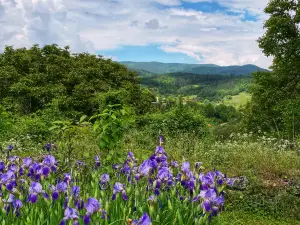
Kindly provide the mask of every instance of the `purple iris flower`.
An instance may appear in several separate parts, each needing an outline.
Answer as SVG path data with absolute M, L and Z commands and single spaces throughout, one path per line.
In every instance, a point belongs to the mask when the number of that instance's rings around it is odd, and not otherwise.
M 52 196 L 52 200 L 54 200 L 54 201 L 58 199 L 59 195 L 60 194 L 56 191 L 54 191 L 51 196 Z
M 71 191 L 72 195 L 76 198 L 78 198 L 80 193 L 80 187 L 78 186 L 73 186 Z
M 14 164 L 10 164 L 8 168 L 10 168 L 8 169 L 12 171 L 15 172 L 17 171 L 17 166 Z
M 115 200 L 116 196 L 116 194 L 121 192 L 122 194 L 123 199 L 126 201 L 128 200 L 128 197 L 125 190 L 125 185 L 118 182 L 116 182 L 114 186 L 113 194 L 112 199 L 113 200 Z
M 15 200 L 15 196 L 13 194 L 9 194 L 9 199 L 8 197 L 7 203 L 13 203 Z
M 154 202 L 155 198 L 154 194 L 153 196 L 152 194 L 148 199 L 148 201 Z
M 71 181 L 71 174 L 70 173 L 66 173 L 65 175 L 64 173 L 64 181 L 68 183 Z
M 86 214 L 83 219 L 84 221 L 84 225 L 86 225 L 90 224 L 91 221 L 90 216 L 89 214 Z
M 214 189 L 210 188 L 209 190 L 205 191 L 200 191 L 200 196 L 205 199 L 211 200 L 212 201 L 216 199 L 217 195 L 216 191 Z
M 44 158 L 43 163 L 43 164 L 49 166 L 50 167 L 55 166 L 56 162 L 56 161 L 55 157 L 51 155 L 48 155 Z
M 119 165 L 117 164 L 113 164 L 112 167 L 115 171 L 116 170 L 119 168 Z
M 29 168 L 32 162 L 32 159 L 29 157 L 25 158 L 23 160 L 23 166 L 28 168 L 28 166 Z
M 164 148 L 161 146 L 157 146 L 155 153 L 156 154 L 165 154 Z
M 128 166 L 127 162 L 121 170 L 122 173 L 126 174 L 126 176 L 130 176 L 131 169 L 129 165 Z
M 17 210 L 21 208 L 23 204 L 22 204 L 21 200 L 17 199 L 13 202 L 13 207 Z
M 29 193 L 32 193 L 30 194 L 34 193 L 38 194 L 42 192 L 42 185 L 40 183 L 36 182 L 32 182 L 30 187 L 29 188 Z
M 80 218 L 78 216 L 78 214 L 76 210 L 76 209 L 68 207 L 68 208 L 65 209 L 64 214 L 64 219 L 67 220 L 72 220 Z
M 47 166 L 46 166 L 42 169 L 42 173 L 44 177 L 47 177 L 50 173 L 50 168 Z
M 12 191 L 13 189 L 16 185 L 16 184 L 15 180 L 13 180 L 11 181 L 6 184 L 6 188 L 8 191 Z
M 56 187 L 57 191 L 60 192 L 66 192 L 68 187 L 67 183 L 65 181 L 61 181 L 63 182 L 58 183 Z
M 109 181 L 109 175 L 105 173 L 106 174 L 103 174 L 100 178 L 100 184 L 103 185 L 108 183 Z
M 8 159 L 12 162 L 16 161 L 17 158 L 18 160 L 18 157 L 16 156 L 12 156 Z
M 66 195 L 63 205 L 63 208 L 66 209 L 68 207 L 69 199 Z
M 171 161 L 171 166 L 175 168 L 179 167 L 179 165 L 177 161 Z
M 14 148 L 14 146 L 13 145 L 9 145 L 7 149 L 9 151 L 13 150 Z
M 94 158 L 96 165 L 96 167 L 100 167 L 100 160 L 98 155 L 97 154 Z
M 150 172 L 153 167 L 151 165 L 150 160 L 145 160 L 140 166 L 138 170 L 139 174 L 141 174 L 143 176 L 148 176 Z
M 146 213 L 138 220 L 134 220 L 132 224 L 133 225 L 150 225 L 151 223 L 151 219 L 147 213 Z
M 5 166 L 4 162 L 0 161 L 0 172 L 3 172 L 5 170 Z
M 184 173 L 186 173 L 190 171 L 190 166 L 189 162 L 185 162 L 182 164 L 181 171 Z
M 209 200 L 205 199 L 202 204 L 202 208 L 207 212 L 210 212 L 211 210 L 211 202 Z
M 28 200 L 32 203 L 36 203 L 38 199 L 38 194 L 34 193 L 33 193 L 29 195 Z
M 84 201 L 82 200 L 78 200 L 78 199 L 74 202 L 76 203 L 74 203 L 78 210 L 80 210 L 84 208 Z
M 213 173 L 207 173 L 207 175 L 205 175 L 201 173 L 200 173 L 199 177 L 199 181 L 203 184 L 205 184 L 209 186 L 215 183 L 214 182 L 215 177 L 214 177 Z
M 97 212 L 101 206 L 101 205 L 97 199 L 93 198 L 88 198 L 87 202 L 85 203 L 85 207 L 88 213 L 92 214 L 93 213 Z
M 161 167 L 158 171 L 157 175 L 157 179 L 161 180 L 162 181 L 166 181 L 172 178 L 172 175 L 168 167 Z
M 23 167 L 20 167 L 19 170 L 18 174 L 19 172 L 19 176 L 23 176 L 24 175 L 24 171 Z

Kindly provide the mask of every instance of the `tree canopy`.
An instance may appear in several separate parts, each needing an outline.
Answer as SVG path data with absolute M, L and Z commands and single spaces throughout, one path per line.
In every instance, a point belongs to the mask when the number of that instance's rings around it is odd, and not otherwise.
M 29 114 L 46 108 L 47 106 L 55 104 L 62 111 L 66 111 L 73 114 L 82 113 L 89 115 L 93 114 L 104 104 L 110 104 L 121 103 L 128 104 L 134 107 L 138 113 L 144 110 L 146 104 L 151 103 L 152 99 L 151 93 L 144 91 L 140 88 L 138 73 L 130 71 L 124 66 L 109 59 L 87 53 L 71 54 L 69 47 L 61 48 L 54 44 L 52 45 L 47 45 L 41 48 L 36 44 L 29 49 L 23 48 L 15 49 L 11 46 L 6 46 L 4 51 L 0 56 L 0 103 L 9 111 L 22 114 Z
M 266 130 L 281 131 L 285 131 L 289 136 L 293 136 L 298 132 L 299 134 L 300 122 L 300 32 L 299 28 L 300 18 L 300 2 L 296 0 L 271 0 L 264 11 L 270 16 L 264 25 L 266 32 L 258 41 L 265 55 L 274 57 L 272 68 L 272 73 L 259 72 L 254 74 L 252 90 L 252 101 L 248 108 L 249 112 L 248 123 L 252 128 L 257 128 Z

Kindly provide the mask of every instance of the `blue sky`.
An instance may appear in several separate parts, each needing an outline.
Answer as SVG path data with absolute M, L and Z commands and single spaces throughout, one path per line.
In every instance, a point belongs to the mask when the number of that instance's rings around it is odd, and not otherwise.
M 61 46 L 70 45 L 72 52 L 89 52 L 95 54 L 100 54 L 117 61 L 150 61 L 188 63 L 211 63 L 221 65 L 233 65 L 254 64 L 266 68 L 271 64 L 272 59 L 264 56 L 258 46 L 256 40 L 264 33 L 263 24 L 267 17 L 263 11 L 269 0 L 117 0 L 113 1 L 105 0 L 22 0 L 15 1 L 14 0 L 0 1 L 0 23 L 2 35 L 0 35 L 0 50 L 6 45 L 13 45 L 17 47 L 29 47 L 33 44 L 45 45 L 55 43 Z
M 193 64 L 194 63 L 198 63 L 198 60 L 197 60 L 182 53 L 170 53 L 166 52 L 161 49 L 160 49 L 159 45 L 151 44 L 150 44 L 146 46 L 122 46 L 117 48 L 117 49 L 102 51 L 98 51 L 98 54 L 110 57 L 115 60 L 122 61 L 135 61 L 144 62 L 153 61 L 167 63 L 189 63 Z

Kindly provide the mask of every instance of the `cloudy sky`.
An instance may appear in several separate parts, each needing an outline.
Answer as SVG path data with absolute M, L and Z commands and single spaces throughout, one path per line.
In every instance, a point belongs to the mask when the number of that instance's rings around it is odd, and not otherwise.
M 220 65 L 233 65 L 254 64 L 266 68 L 270 66 L 272 59 L 264 56 L 258 47 L 256 40 L 264 33 L 263 24 L 267 17 L 262 11 L 269 0 L 0 0 L 0 51 L 3 51 L 4 45 L 13 45 L 17 47 L 29 47 L 34 43 L 41 45 L 56 43 L 60 46 L 70 45 L 72 52 L 87 52 L 103 55 L 119 61 L 149 61 L 195 63 L 212 63 Z

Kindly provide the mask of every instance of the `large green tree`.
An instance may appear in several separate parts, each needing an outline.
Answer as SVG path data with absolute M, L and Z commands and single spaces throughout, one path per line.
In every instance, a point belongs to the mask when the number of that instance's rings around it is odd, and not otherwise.
M 124 66 L 109 59 L 87 53 L 73 54 L 70 53 L 69 47 L 61 48 L 54 44 L 52 45 L 47 45 L 41 48 L 37 44 L 29 49 L 23 48 L 15 49 L 8 45 L 0 56 L 0 103 L 9 111 L 22 114 L 29 114 L 46 108 L 54 104 L 62 111 L 72 116 L 79 114 L 83 114 L 91 115 L 107 104 L 114 104 L 118 103 L 130 105 L 135 108 L 137 113 L 143 112 L 146 104 L 151 104 L 151 94 L 140 89 L 138 73 L 129 70 Z
M 248 107 L 247 124 L 253 129 L 261 129 L 269 131 L 284 132 L 293 138 L 296 133 L 300 133 L 300 42 L 300 1 L 296 0 L 271 0 L 265 9 L 265 13 L 269 14 L 269 19 L 265 22 L 264 27 L 266 30 L 265 34 L 258 40 L 259 46 L 263 51 L 266 56 L 270 56 L 274 58 L 271 73 L 265 72 L 259 72 L 254 74 L 252 90 L 252 101 Z

